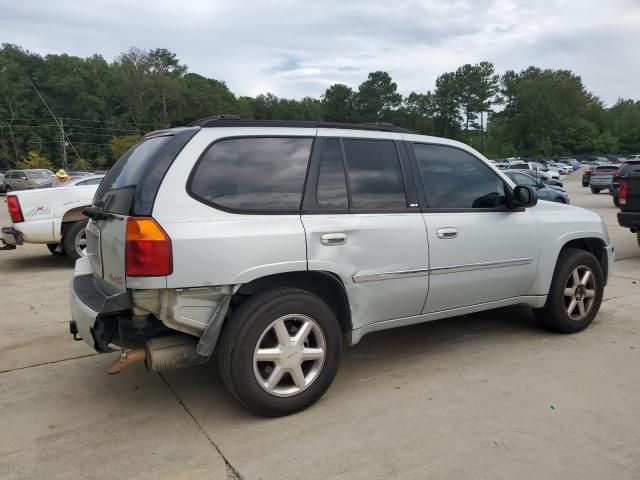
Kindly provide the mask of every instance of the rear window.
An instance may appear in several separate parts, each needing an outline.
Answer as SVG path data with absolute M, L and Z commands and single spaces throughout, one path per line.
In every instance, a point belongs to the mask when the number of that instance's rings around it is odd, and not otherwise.
M 150 168 L 153 161 L 154 155 L 158 151 L 171 140 L 172 136 L 161 136 L 148 139 L 137 144 L 124 154 L 108 172 L 96 193 L 94 200 L 94 205 L 108 212 L 124 215 L 131 215 L 135 192 L 138 185 Z
M 529 166 L 526 164 L 511 164 L 506 168 L 511 169 L 517 169 L 521 170 L 525 169 L 529 169 Z
M 603 171 L 615 171 L 619 168 L 616 166 L 599 166 L 595 169 L 600 172 Z
M 222 209 L 234 211 L 262 213 L 292 213 L 300 211 L 302 195 L 313 139 L 304 137 L 257 137 L 253 138 L 232 138 L 216 142 L 207 150 L 192 172 L 189 187 L 190 194 L 200 201 Z

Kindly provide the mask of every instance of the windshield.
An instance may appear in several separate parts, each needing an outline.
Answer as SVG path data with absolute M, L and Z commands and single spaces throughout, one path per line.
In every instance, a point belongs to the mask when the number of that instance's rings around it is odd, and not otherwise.
M 32 171 L 28 171 L 28 174 L 29 178 L 34 179 L 50 179 L 51 177 L 51 173 L 45 170 L 30 170 Z

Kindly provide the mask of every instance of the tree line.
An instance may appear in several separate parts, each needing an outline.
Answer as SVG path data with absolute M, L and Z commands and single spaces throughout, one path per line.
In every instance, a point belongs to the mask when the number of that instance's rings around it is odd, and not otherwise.
M 221 114 L 233 114 L 250 119 L 315 120 L 358 123 L 387 122 L 424 134 L 446 137 L 466 142 L 492 159 L 510 156 L 552 156 L 590 154 L 640 153 L 640 100 L 619 99 L 615 105 L 608 107 L 584 86 L 579 76 L 568 70 L 541 69 L 533 66 L 519 72 L 509 71 L 499 74 L 491 63 L 466 64 L 454 71 L 441 74 L 432 89 L 403 96 L 388 72 L 374 71 L 355 89 L 345 84 L 333 84 L 318 98 L 288 99 L 267 93 L 252 97 L 234 95 L 223 81 L 190 72 L 173 53 L 165 49 L 144 50 L 133 47 L 110 63 L 98 54 L 84 59 L 64 54 L 40 56 L 13 44 L 3 44 L 0 50 L 0 171 L 15 166 L 61 166 L 66 151 L 69 167 L 80 169 L 107 168 L 146 132 L 186 124 L 200 118 Z

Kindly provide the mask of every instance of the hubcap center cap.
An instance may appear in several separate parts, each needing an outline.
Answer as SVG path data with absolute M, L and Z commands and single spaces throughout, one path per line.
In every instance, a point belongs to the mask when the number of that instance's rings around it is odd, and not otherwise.
M 302 358 L 303 351 L 302 346 L 298 345 L 291 345 L 284 347 L 280 356 L 280 362 L 282 366 L 286 369 L 294 368 L 300 365 Z
M 581 285 L 577 287 L 575 291 L 576 300 L 580 301 L 581 300 L 585 297 L 586 293 L 586 287 L 582 285 Z

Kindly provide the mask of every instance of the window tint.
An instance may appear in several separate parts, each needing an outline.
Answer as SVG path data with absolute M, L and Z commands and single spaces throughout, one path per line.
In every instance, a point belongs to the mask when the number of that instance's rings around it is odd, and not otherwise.
M 17 171 L 13 173 L 13 178 L 18 179 L 27 179 L 27 176 L 25 172 L 19 171 Z
M 275 212 L 286 212 L 299 211 L 308 162 L 313 142 L 312 138 L 293 137 L 289 138 L 240 138 L 225 140 L 215 143 L 205 154 L 193 173 L 190 185 L 191 193 L 203 200 L 232 210 Z
M 348 199 L 344 167 L 340 143 L 338 139 L 328 139 L 325 144 L 318 173 L 317 200 L 318 204 L 321 208 L 334 209 L 348 209 Z
M 538 182 L 537 182 L 531 177 L 527 175 L 518 173 L 514 173 L 510 175 L 514 181 L 517 185 L 523 185 L 527 186 L 536 187 L 538 186 Z
M 407 207 L 402 174 L 397 150 L 393 141 L 343 139 L 347 162 L 351 194 L 352 208 L 357 209 L 371 209 L 380 210 L 403 209 Z
M 146 175 L 150 174 L 152 160 L 155 153 L 171 140 L 172 136 L 161 136 L 149 138 L 135 145 L 122 156 L 109 171 L 97 191 L 94 200 L 94 205 L 109 212 L 128 216 L 131 212 L 136 188 Z
M 464 151 L 450 147 L 436 145 L 414 144 L 414 149 L 426 191 L 427 202 L 429 208 L 494 208 L 506 205 L 506 199 L 504 182 L 487 166 L 480 161 Z

